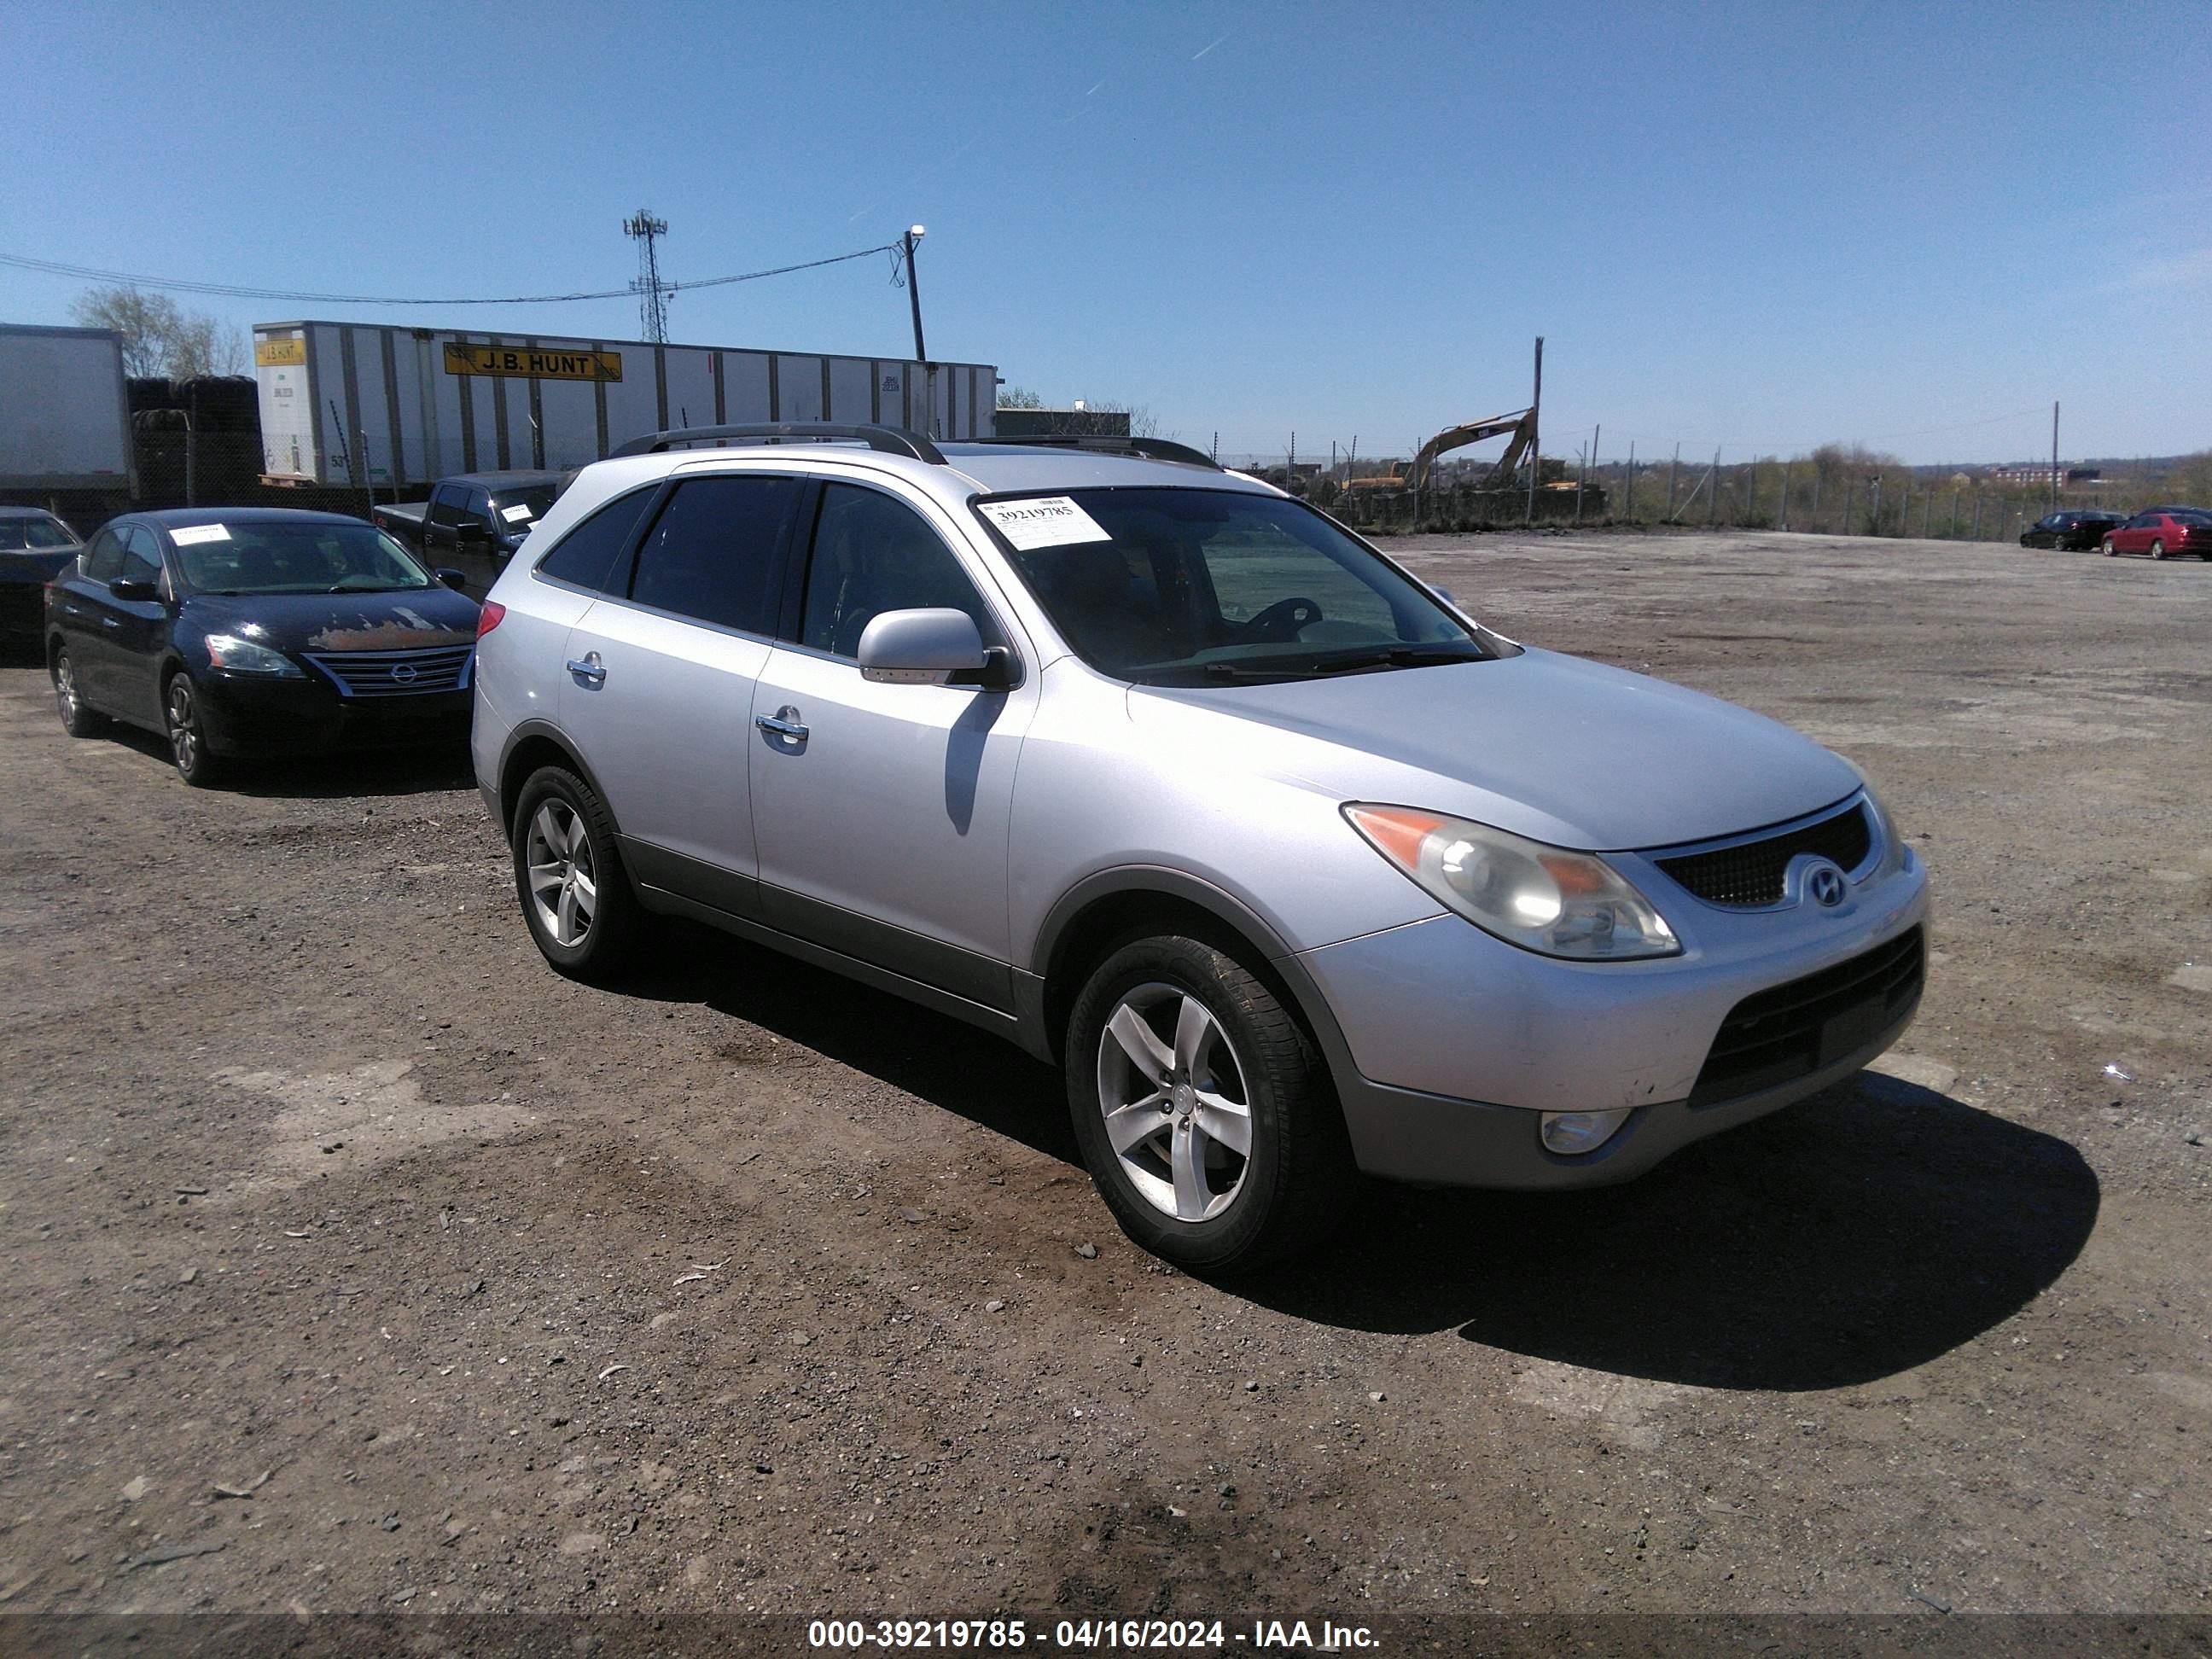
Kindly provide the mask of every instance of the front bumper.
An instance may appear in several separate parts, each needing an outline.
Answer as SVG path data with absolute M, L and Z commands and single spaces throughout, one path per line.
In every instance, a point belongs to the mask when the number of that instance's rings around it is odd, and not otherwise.
M 434 746 L 462 743 L 468 736 L 472 705 L 469 689 L 380 698 L 346 698 L 313 678 L 290 679 L 211 672 L 194 678 L 202 722 L 210 750 L 227 756 L 267 757 L 309 755 L 355 747 Z
M 1662 904 L 1686 945 L 1681 956 L 1644 962 L 1590 964 L 1542 957 L 1504 945 L 1455 916 L 1442 916 L 1308 952 L 1298 957 L 1343 1036 L 1334 1079 L 1359 1167 L 1375 1176 L 1428 1184 L 1528 1188 L 1595 1185 L 1629 1179 L 1686 1143 L 1778 1109 L 1846 1077 L 1893 1043 L 1911 1023 L 1913 1007 L 1820 1068 L 1742 1096 L 1692 1106 L 1689 1098 L 1724 1021 L 1745 999 L 1854 960 L 1925 923 L 1929 909 L 1925 871 L 1907 850 L 1901 869 L 1858 885 L 1844 908 L 1734 912 L 1688 900 Z M 1549 1153 L 1538 1139 L 1540 1112 L 1633 1109 L 1632 1118 L 1596 1151 L 1571 1158 Z M 1654 892 L 1640 868 L 1631 878 Z

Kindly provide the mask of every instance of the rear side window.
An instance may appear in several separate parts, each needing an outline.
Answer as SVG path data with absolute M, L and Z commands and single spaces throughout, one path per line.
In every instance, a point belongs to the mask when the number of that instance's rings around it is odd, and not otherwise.
M 755 634 L 773 635 L 781 605 L 781 549 L 801 486 L 798 478 L 785 477 L 714 477 L 687 480 L 678 486 L 640 546 L 629 596 L 633 602 L 719 626 Z
M 536 568 L 538 574 L 595 592 L 618 593 L 626 584 L 627 573 L 615 568 L 640 519 L 656 491 L 649 487 L 617 498 L 574 527 Z

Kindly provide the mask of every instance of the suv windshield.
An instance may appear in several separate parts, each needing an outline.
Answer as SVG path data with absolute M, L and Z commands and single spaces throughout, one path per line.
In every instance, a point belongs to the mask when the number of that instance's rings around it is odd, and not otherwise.
M 276 523 L 183 526 L 171 532 L 182 574 L 191 587 L 204 592 L 238 594 L 361 592 L 417 589 L 435 586 L 433 578 L 389 536 L 365 523 Z
M 62 522 L 48 517 L 0 517 L 0 550 L 60 550 L 76 547 L 80 544 Z
M 1425 588 L 1309 507 L 1276 496 L 1182 488 L 1082 489 L 1052 497 L 991 497 L 975 507 L 999 536 L 1013 565 L 1075 652 L 1094 668 L 1118 678 L 1158 685 L 1281 679 L 1486 659 L 1492 654 Z

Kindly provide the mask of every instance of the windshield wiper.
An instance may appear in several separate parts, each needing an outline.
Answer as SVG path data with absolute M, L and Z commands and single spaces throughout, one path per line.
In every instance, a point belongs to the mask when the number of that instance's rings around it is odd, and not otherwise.
M 1402 643 L 1366 652 L 1316 660 L 1308 672 L 1316 674 L 1331 674 L 1382 667 L 1412 667 L 1485 659 L 1484 653 L 1463 645 L 1417 645 Z

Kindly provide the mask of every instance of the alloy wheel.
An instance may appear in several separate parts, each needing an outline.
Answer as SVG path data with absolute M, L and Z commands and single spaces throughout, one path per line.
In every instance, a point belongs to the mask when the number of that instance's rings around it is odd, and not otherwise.
M 580 945 L 588 934 L 599 902 L 598 879 L 590 839 L 580 817 L 568 802 L 555 798 L 544 802 L 532 819 L 526 842 L 526 860 L 531 897 L 542 928 L 557 944 L 567 948 Z
M 180 672 L 172 676 L 164 703 L 173 761 L 180 772 L 191 777 L 201 757 L 204 738 L 199 729 L 191 684 L 187 677 Z
M 1152 982 L 1132 988 L 1120 999 L 1101 1031 L 1097 1061 L 1097 1097 L 1109 1142 L 1133 1188 L 1158 1212 L 1187 1224 L 1220 1216 L 1235 1200 L 1249 1170 L 1254 1120 L 1243 1067 L 1221 1023 L 1196 996 L 1169 983 Z
M 2149 548 L 2150 556 L 2154 560 L 2164 560 L 2166 556 L 2166 550 L 2163 539 L 2154 539 Z
M 73 662 L 65 650 L 58 656 L 55 665 L 54 678 L 58 710 L 65 726 L 74 730 L 77 725 L 80 713 L 79 696 L 75 679 Z

